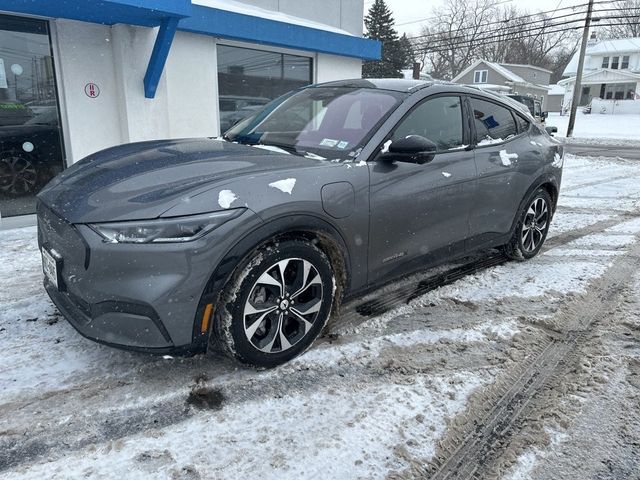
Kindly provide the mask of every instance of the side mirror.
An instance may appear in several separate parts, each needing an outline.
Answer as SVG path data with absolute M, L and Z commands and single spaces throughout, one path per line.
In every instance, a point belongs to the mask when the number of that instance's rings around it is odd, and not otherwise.
M 395 161 L 422 164 L 429 162 L 434 159 L 437 149 L 437 145 L 433 142 L 426 138 L 418 135 L 410 135 L 404 138 L 399 139 L 391 143 L 387 152 L 382 154 L 381 159 L 388 161 Z
M 549 126 L 544 128 L 549 135 L 553 136 L 553 134 L 558 132 L 558 128 L 554 126 Z
M 549 115 L 548 111 L 544 111 L 546 112 L 542 112 L 541 117 L 544 119 L 548 118 Z

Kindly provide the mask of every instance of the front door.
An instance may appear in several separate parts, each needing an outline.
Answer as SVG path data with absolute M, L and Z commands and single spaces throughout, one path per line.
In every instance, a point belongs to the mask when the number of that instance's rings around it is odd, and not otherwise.
M 47 21 L 0 15 L 0 96 L 0 215 L 4 217 L 35 213 L 35 195 L 49 180 L 63 169 L 63 155 L 56 86 Z
M 399 123 L 391 135 L 391 142 L 412 135 L 420 135 L 434 142 L 438 147 L 437 153 L 432 161 L 423 165 L 400 162 L 391 163 L 379 159 L 370 164 L 370 206 L 369 283 L 375 284 L 414 268 L 428 265 L 434 260 L 440 260 L 461 250 L 469 230 L 469 211 L 475 187 L 476 173 L 473 152 L 465 151 L 468 133 L 463 121 L 463 104 L 459 96 L 439 96 L 428 98 L 413 109 Z

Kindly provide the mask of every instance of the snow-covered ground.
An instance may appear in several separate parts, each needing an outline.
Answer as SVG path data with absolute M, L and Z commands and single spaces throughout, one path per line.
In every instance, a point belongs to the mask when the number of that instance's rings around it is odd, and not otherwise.
M 626 144 L 640 143 L 640 114 L 632 114 L 606 115 L 596 113 L 590 114 L 584 114 L 579 108 L 576 118 L 573 135 L 575 141 L 583 141 L 604 143 L 604 139 L 609 141 L 605 143 Z M 561 115 L 552 111 L 546 121 L 546 126 L 556 126 L 558 129 L 557 137 L 566 137 L 567 130 L 569 119 L 569 115 Z
M 635 248 L 640 232 L 640 164 L 618 160 L 567 157 L 560 205 L 544 253 L 526 263 L 513 262 L 482 270 L 374 317 L 346 314 L 308 353 L 275 370 L 261 371 L 240 368 L 221 357 L 160 358 L 114 350 L 83 339 L 57 312 L 41 288 L 42 277 L 34 227 L 0 233 L 0 478 L 166 478 L 170 479 L 301 478 L 411 478 L 423 476 L 425 465 L 442 455 L 441 440 L 477 407 L 477 400 L 503 373 L 527 358 L 528 338 L 544 339 L 565 303 L 594 294 L 594 283 L 607 276 Z M 538 478 L 532 473 L 554 459 L 550 449 L 589 429 L 566 415 L 561 423 L 546 423 L 554 412 L 531 419 L 543 425 L 552 440 L 508 453 L 515 460 L 501 471 L 512 478 Z M 604 373 L 616 390 L 628 393 L 622 378 Z M 380 298 L 394 298 L 394 287 L 377 292 Z M 572 475 L 555 478 L 584 478 L 577 469 Z M 610 354 L 622 359 L 623 352 L 611 349 Z M 601 402 L 602 392 L 592 394 Z M 415 276 L 404 283 L 418 282 Z

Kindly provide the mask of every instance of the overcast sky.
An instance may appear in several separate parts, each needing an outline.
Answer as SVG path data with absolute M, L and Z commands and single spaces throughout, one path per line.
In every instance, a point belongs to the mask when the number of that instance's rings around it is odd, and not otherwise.
M 393 12 L 397 30 L 402 34 L 406 32 L 408 36 L 420 34 L 421 22 L 415 22 L 418 20 L 424 19 L 432 16 L 432 11 L 433 7 L 442 5 L 443 0 L 385 0 L 388 6 Z M 557 8 L 562 8 L 577 5 L 584 4 L 586 0 L 536 0 L 535 2 L 519 0 L 511 0 L 511 2 L 504 2 L 504 0 L 496 0 L 496 2 L 509 3 L 522 9 L 529 10 L 532 14 L 536 11 L 551 11 Z M 364 4 L 365 14 L 373 3 L 373 0 L 365 0 Z M 535 3 L 535 9 L 531 6 Z M 560 14 L 569 12 L 565 11 Z

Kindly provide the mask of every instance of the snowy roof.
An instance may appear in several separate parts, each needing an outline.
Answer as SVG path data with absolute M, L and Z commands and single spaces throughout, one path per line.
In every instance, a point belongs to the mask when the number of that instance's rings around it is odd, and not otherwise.
M 635 38 L 612 39 L 603 40 L 587 45 L 585 56 L 594 56 L 612 54 L 633 53 L 640 52 L 640 37 L 633 37 Z M 572 76 L 577 72 L 579 52 L 576 52 L 571 59 L 564 71 L 562 76 Z
M 533 69 L 541 71 L 552 74 L 553 72 L 547 69 L 540 67 L 532 65 L 524 64 L 520 64 L 502 63 L 501 65 L 505 67 L 519 67 Z
M 280 22 L 302 26 L 319 30 L 323 30 L 345 35 L 354 36 L 346 31 L 332 26 L 279 12 L 262 8 L 255 6 L 232 0 L 192 0 L 192 4 L 241 14 Z
M 481 64 L 483 64 L 490 68 L 506 79 L 508 81 L 516 83 L 528 83 L 527 81 L 507 68 L 497 63 L 484 60 L 481 59 L 476 61 L 468 67 L 455 77 L 452 81 L 457 82 L 461 78 Z
M 524 79 L 518 75 L 517 75 L 507 68 L 497 63 L 485 61 L 483 62 L 495 70 L 501 75 L 511 81 L 521 83 L 519 82 L 525 83 Z
M 554 95 L 564 95 L 565 93 L 565 88 L 563 85 L 553 84 L 555 85 L 550 85 L 549 93 L 548 94 L 549 96 Z

